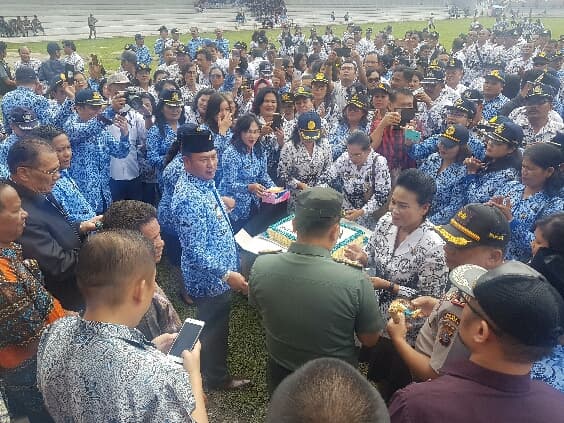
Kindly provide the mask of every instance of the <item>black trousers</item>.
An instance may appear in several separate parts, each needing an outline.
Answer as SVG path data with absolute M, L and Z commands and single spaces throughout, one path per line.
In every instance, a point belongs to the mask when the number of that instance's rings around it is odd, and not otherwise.
M 293 371 L 286 368 L 280 365 L 276 362 L 269 356 L 267 364 L 267 386 L 270 397 L 278 386 L 286 377 L 290 375 Z
M 220 295 L 213 297 L 194 298 L 194 302 L 197 308 L 196 319 L 202 320 L 206 323 L 201 333 L 200 340 L 202 345 L 201 352 L 201 368 L 205 389 L 215 389 L 219 388 L 230 380 L 229 370 L 227 364 L 228 346 L 229 324 L 231 305 L 231 290 Z

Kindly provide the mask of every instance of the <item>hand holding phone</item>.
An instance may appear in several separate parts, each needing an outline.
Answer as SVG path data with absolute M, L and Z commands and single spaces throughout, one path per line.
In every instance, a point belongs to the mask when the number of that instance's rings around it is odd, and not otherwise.
M 272 122 L 271 127 L 274 130 L 278 129 L 282 127 L 282 115 L 279 113 L 274 113 Z
M 181 328 L 168 353 L 168 356 L 175 362 L 179 364 L 183 364 L 182 354 L 184 350 L 192 351 L 195 345 L 198 340 L 205 323 L 204 321 L 188 318 L 184 322 Z

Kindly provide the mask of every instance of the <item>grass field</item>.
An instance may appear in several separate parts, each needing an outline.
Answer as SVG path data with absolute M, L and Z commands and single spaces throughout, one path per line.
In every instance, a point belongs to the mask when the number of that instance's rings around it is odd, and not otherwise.
M 263 421 L 267 402 L 265 375 L 266 357 L 264 336 L 257 313 L 247 305 L 245 297 L 235 294 L 230 326 L 230 353 L 229 362 L 232 374 L 248 376 L 254 383 L 252 388 L 239 392 L 219 392 L 209 394 L 210 422 L 251 423 Z M 108 71 L 117 69 L 119 65 L 119 57 L 125 44 L 134 42 L 132 38 L 116 37 L 104 39 L 75 41 L 78 53 L 87 58 L 91 52 L 99 56 Z M 180 276 L 178 271 L 165 262 L 159 266 L 158 281 L 169 295 L 180 315 L 183 319 L 194 314 L 194 308 L 187 306 L 179 300 L 177 287 Z M 441 35 L 440 40 L 448 49 L 457 35 L 468 30 L 470 19 L 436 21 L 437 30 Z M 394 36 L 401 38 L 408 29 L 422 29 L 427 23 L 420 21 L 393 22 Z M 542 20 L 553 32 L 553 38 L 557 38 L 564 32 L 564 19 L 548 18 Z M 225 36 L 233 43 L 238 40 L 250 41 L 251 31 L 225 32 Z M 27 44 L 35 54 L 44 55 L 47 41 Z M 379 22 L 372 24 L 364 24 L 364 28 L 371 27 L 376 31 L 386 28 L 388 22 Z M 16 56 L 18 47 L 23 44 L 8 43 L 10 58 Z M 146 35 L 145 43 L 152 49 L 156 35 Z M 280 30 L 267 31 L 269 38 L 275 39 Z M 487 26 L 493 25 L 493 19 L 485 18 L 479 20 Z M 345 26 L 335 26 L 335 33 L 341 35 Z M 185 43 L 189 37 L 185 35 L 181 38 Z M 213 39 L 213 34 L 202 34 Z
M 116 70 L 119 66 L 119 57 L 125 44 L 134 42 L 133 37 L 115 37 L 111 38 L 101 38 L 94 40 L 87 39 L 75 41 L 78 53 L 87 60 L 91 53 L 98 55 L 107 70 Z M 444 20 L 435 22 L 437 30 L 440 34 L 440 41 L 449 50 L 453 39 L 462 32 L 466 32 L 472 19 L 458 19 L 456 20 Z M 392 22 L 393 28 L 393 33 L 396 38 L 402 38 L 407 30 L 416 29 L 420 30 L 426 26 L 426 22 L 420 21 L 407 21 L 403 22 Z M 543 22 L 547 28 L 551 29 L 553 33 L 553 38 L 557 38 L 564 33 L 564 18 L 544 18 Z M 249 30 L 239 31 L 226 31 L 224 35 L 232 44 L 236 41 L 246 41 L 248 45 L 253 31 Z M 46 56 L 46 45 L 49 40 L 39 42 L 25 44 L 31 48 L 34 55 Z M 17 57 L 17 50 L 23 43 L 8 43 L 8 53 L 11 58 Z M 378 22 L 373 24 L 362 24 L 364 28 L 372 27 L 376 32 L 385 28 L 390 22 Z M 151 50 L 158 35 L 146 34 L 145 43 Z M 276 43 L 276 38 L 280 32 L 280 29 L 266 31 L 269 39 Z M 345 28 L 345 25 L 336 25 L 333 33 L 341 36 Z M 491 26 L 494 22 L 494 18 L 481 18 L 480 22 L 487 26 Z M 203 37 L 216 38 L 213 33 L 203 33 Z M 187 42 L 190 36 L 186 34 L 181 37 L 182 42 Z M 318 29 L 322 33 L 322 27 Z

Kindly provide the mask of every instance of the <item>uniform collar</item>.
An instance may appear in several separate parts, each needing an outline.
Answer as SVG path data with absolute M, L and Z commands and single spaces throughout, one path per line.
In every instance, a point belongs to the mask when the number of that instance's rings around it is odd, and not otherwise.
M 507 392 L 516 393 L 529 391 L 531 382 L 531 377 L 529 373 L 525 375 L 512 375 L 498 372 L 484 368 L 469 360 L 457 361 L 445 366 L 441 373 L 476 382 L 480 385 L 486 386 L 502 392 Z
M 205 180 L 197 177 L 188 172 L 186 172 L 186 176 L 188 180 L 198 186 L 212 189 L 212 188 L 216 187 L 213 179 L 209 180 Z
M 287 251 L 290 252 L 302 255 L 318 256 L 322 257 L 331 258 L 330 251 L 324 248 L 296 242 L 293 242 Z

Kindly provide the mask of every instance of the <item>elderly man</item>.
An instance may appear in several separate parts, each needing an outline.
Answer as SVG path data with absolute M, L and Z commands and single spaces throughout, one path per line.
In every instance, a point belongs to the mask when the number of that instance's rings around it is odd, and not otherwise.
M 99 216 L 84 222 L 70 223 L 66 212 L 50 192 L 59 178 L 60 163 L 56 153 L 48 143 L 36 137 L 31 137 L 13 144 L 8 154 L 8 164 L 10 171 L 10 178 L 22 201 L 22 206 L 29 214 L 23 234 L 19 241 L 23 248 L 24 257 L 36 259 L 44 275 L 46 289 L 60 300 L 65 309 L 80 310 L 83 305 L 83 300 L 77 288 L 74 274 L 83 235 L 96 228 Z
M 360 270 L 334 261 L 330 252 L 340 236 L 340 221 L 343 196 L 330 188 L 315 187 L 302 192 L 297 196 L 295 217 L 292 224 L 297 234 L 297 241 L 291 245 L 287 253 L 276 255 L 263 255 L 257 259 L 251 270 L 249 300 L 259 311 L 266 331 L 269 356 L 267 375 L 269 390 L 271 394 L 282 380 L 308 361 L 321 357 L 338 358 L 356 366 L 358 359 L 354 341 L 355 334 L 363 345 L 370 347 L 376 344 L 384 324 L 372 286 L 367 277 Z
M 185 172 L 177 182 L 173 195 L 171 208 L 176 220 L 175 230 L 178 234 L 182 248 L 181 268 L 187 292 L 192 297 L 197 308 L 196 318 L 207 322 L 201 334 L 202 346 L 202 371 L 207 389 L 236 389 L 248 385 L 250 380 L 231 378 L 227 365 L 229 320 L 231 305 L 231 291 L 247 293 L 248 285 L 244 277 L 239 272 L 239 259 L 233 233 L 227 213 L 227 209 L 215 186 L 214 179 L 217 168 L 218 158 L 210 132 L 193 127 L 185 128 L 181 127 L 178 132 Z
M 17 88 L 3 96 L 1 107 L 4 122 L 9 122 L 9 117 L 12 110 L 16 107 L 25 107 L 30 109 L 34 112 L 41 124 L 48 124 L 61 125 L 71 115 L 74 96 L 74 87 L 67 85 L 65 89 L 68 97 L 60 106 L 53 108 L 47 99 L 38 93 L 42 88 L 39 82 L 37 75 L 33 69 L 26 67 L 21 67 L 15 72 Z M 11 134 L 11 129 L 7 127 L 7 132 Z
M 502 422 L 559 422 L 564 414 L 564 395 L 542 382 L 531 380 L 530 373 L 533 363 L 551 352 L 564 332 L 562 325 L 564 313 L 564 300 L 552 285 L 539 273 L 521 262 L 508 262 L 488 272 L 479 266 L 468 265 L 451 272 L 450 279 L 454 286 L 462 290 L 463 307 L 458 335 L 470 351 L 470 358 L 456 363 L 443 369 L 443 376 L 428 382 L 413 384 L 396 393 L 391 402 L 389 409 L 392 423 L 406 423 L 411 422 L 426 423 L 453 420 L 461 423 Z
M 21 67 L 29 67 L 33 69 L 37 74 L 41 65 L 41 61 L 37 59 L 31 57 L 31 50 L 27 46 L 23 46 L 18 49 L 18 53 L 20 58 L 14 65 L 14 69 L 16 70 Z

